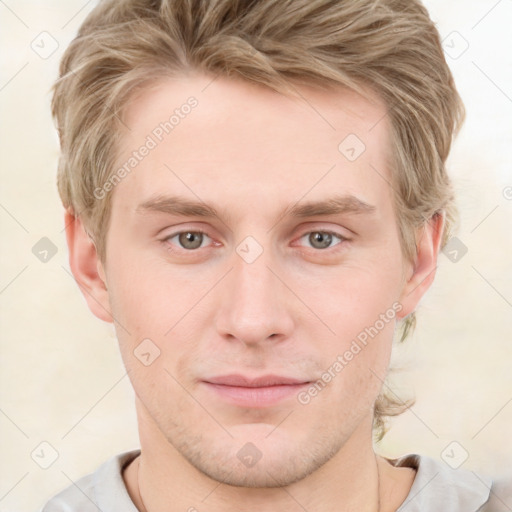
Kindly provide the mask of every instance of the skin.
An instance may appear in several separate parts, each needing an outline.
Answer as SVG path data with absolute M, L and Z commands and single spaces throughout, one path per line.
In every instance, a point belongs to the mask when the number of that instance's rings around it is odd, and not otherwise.
M 370 100 L 344 90 L 327 92 L 303 85 L 297 88 L 304 99 L 294 99 L 245 81 L 192 74 L 161 82 L 135 96 L 123 118 L 131 131 L 124 134 L 118 161 L 120 166 L 154 129 L 191 95 L 198 99 L 198 106 L 111 191 L 113 204 L 106 242 L 106 260 L 101 262 L 81 220 L 68 211 L 66 220 L 71 268 L 94 315 L 115 325 L 123 360 L 134 388 L 142 454 L 122 475 L 135 505 L 142 511 L 139 488 L 147 511 L 207 508 L 209 512 L 251 510 L 320 511 L 376 510 L 380 495 L 381 511 L 394 511 L 406 499 L 415 475 L 412 469 L 395 467 L 372 451 L 373 406 L 387 372 L 396 322 L 411 313 L 433 281 L 443 226 L 443 216 L 435 217 L 417 232 L 418 250 L 414 261 L 403 260 L 390 186 L 388 123 L 385 107 L 375 95 Z M 402 310 L 305 406 L 294 395 L 268 407 L 243 407 L 226 402 L 201 381 L 208 377 L 237 373 L 255 377 L 271 373 L 316 382 L 361 331 L 372 325 L 397 302 Z M 374 207 L 374 213 L 345 213 L 295 218 L 281 215 L 291 205 L 324 200 L 334 195 L 353 195 Z M 157 195 L 176 195 L 213 205 L 222 218 L 185 217 L 136 208 Z M 347 134 L 357 134 L 367 149 L 352 163 L 337 148 Z M 246 262 L 235 250 L 247 236 L 253 237 L 264 251 L 253 263 Z M 160 356 L 146 367 L 133 352 L 148 337 L 160 349 Z M 236 453 L 249 441 L 261 452 L 261 459 L 251 468 L 242 464 Z M 199 248 L 186 249 L 176 232 L 206 232 Z M 338 233 L 327 248 L 318 248 L 308 235 L 328 231 Z

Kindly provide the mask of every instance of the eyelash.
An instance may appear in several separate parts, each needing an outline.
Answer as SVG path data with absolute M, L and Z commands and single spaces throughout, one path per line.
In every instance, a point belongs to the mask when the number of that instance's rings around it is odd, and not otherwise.
M 341 246 L 344 242 L 348 242 L 349 239 L 338 233 L 333 231 L 327 230 L 312 230 L 307 232 L 306 232 L 299 237 L 299 240 L 310 234 L 314 233 L 318 233 L 327 234 L 340 239 L 340 242 L 332 246 L 328 247 L 324 249 L 316 249 L 313 247 L 305 247 L 320 252 L 337 251 L 336 247 Z M 209 238 L 211 238 L 206 232 L 200 229 L 196 229 L 192 230 L 184 230 L 177 232 L 165 237 L 162 241 L 163 243 L 173 245 L 170 244 L 170 240 L 184 233 L 190 233 L 206 235 Z M 191 254 L 198 251 L 201 247 L 194 249 L 186 249 L 178 246 L 178 251 L 183 251 L 187 253 Z

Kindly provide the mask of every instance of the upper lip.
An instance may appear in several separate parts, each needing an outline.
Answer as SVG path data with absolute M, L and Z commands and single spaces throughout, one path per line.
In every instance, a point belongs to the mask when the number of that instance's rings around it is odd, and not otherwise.
M 309 382 L 308 380 L 298 379 L 269 374 L 254 378 L 236 374 L 231 374 L 217 377 L 208 378 L 205 382 L 223 385 L 241 387 L 262 387 L 282 385 L 290 385 L 303 384 Z

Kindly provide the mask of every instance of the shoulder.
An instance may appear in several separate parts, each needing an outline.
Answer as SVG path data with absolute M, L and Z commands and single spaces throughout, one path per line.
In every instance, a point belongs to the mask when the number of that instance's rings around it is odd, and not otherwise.
M 122 469 L 139 454 L 141 450 L 134 450 L 116 455 L 105 462 L 93 472 L 84 476 L 66 488 L 47 502 L 38 512 L 98 512 L 96 511 L 109 512 L 120 509 L 126 512 L 138 511 L 133 504 L 126 489 L 122 475 Z
M 440 510 L 444 512 L 504 512 L 510 510 L 510 503 L 505 500 L 506 505 L 497 508 L 496 495 L 502 494 L 506 497 L 507 488 L 510 497 L 510 480 L 494 480 L 488 476 L 469 470 L 451 467 L 443 461 L 426 456 L 411 454 L 388 462 L 398 467 L 410 467 L 416 470 L 415 479 L 406 499 L 396 512 L 436 512 Z
M 507 476 L 503 475 L 494 479 L 490 492 L 489 500 L 485 504 L 478 512 L 510 512 L 512 509 L 512 472 Z

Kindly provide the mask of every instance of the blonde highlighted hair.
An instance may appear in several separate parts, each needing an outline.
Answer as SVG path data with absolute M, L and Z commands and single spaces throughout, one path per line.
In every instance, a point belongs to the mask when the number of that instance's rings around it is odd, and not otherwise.
M 404 256 L 409 260 L 415 257 L 418 229 L 435 215 L 446 215 L 443 246 L 451 235 L 456 216 L 452 186 L 444 167 L 452 140 L 464 118 L 464 109 L 443 53 L 439 35 L 424 6 L 417 0 L 101 0 L 81 25 L 77 36 L 65 51 L 60 66 L 60 75 L 53 88 L 52 112 L 58 129 L 61 149 L 58 171 L 58 188 L 64 206 L 81 218 L 95 242 L 100 259 L 105 259 L 105 241 L 110 215 L 111 193 L 98 200 L 93 192 L 113 175 L 119 142 L 127 130 L 123 122 L 123 111 L 135 92 L 164 77 L 171 77 L 193 70 L 256 82 L 286 94 L 294 94 L 292 85 L 309 84 L 325 89 L 342 86 L 361 93 L 370 88 L 385 102 L 393 147 L 391 168 L 394 203 Z M 407 405 L 383 393 L 376 402 L 374 427 L 378 440 L 385 433 L 385 417 L 399 414 Z M 416 320 L 414 312 L 402 322 L 401 342 L 411 333 Z

